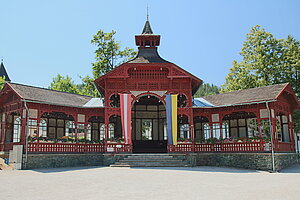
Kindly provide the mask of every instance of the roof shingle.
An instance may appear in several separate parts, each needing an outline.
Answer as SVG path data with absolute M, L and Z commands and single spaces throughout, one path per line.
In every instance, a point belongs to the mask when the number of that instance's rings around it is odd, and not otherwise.
M 257 88 L 253 88 L 242 90 L 225 93 L 214 95 L 209 95 L 202 98 L 209 102 L 215 106 L 222 106 L 240 104 L 255 102 L 258 102 L 272 100 L 276 100 L 277 95 L 279 95 L 282 90 L 289 84 L 287 83 L 282 83 L 284 84 L 279 84 L 262 87 Z
M 92 99 L 92 97 L 81 95 L 64 92 L 48 89 L 30 86 L 14 83 L 6 83 L 9 85 L 23 98 L 26 100 L 37 101 L 35 102 L 49 104 L 66 106 L 75 107 L 82 107 L 88 102 Z

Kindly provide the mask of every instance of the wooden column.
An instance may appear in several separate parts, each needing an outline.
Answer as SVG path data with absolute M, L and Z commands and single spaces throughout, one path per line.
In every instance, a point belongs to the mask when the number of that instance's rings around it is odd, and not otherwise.
M 6 120 L 6 114 L 5 113 L 1 114 L 3 115 L 1 123 L 1 133 L 0 137 L 1 135 L 0 140 L 0 144 L 3 144 L 4 146 L 5 140 L 5 132 L 6 128 L 5 130 L 6 122 L 5 124 Z M 0 150 L 1 152 L 1 148 Z
M 27 131 L 28 125 L 28 121 L 29 119 L 27 111 L 24 109 L 22 113 L 21 111 L 21 131 L 20 140 L 20 144 L 25 145 L 26 143 L 26 142 L 28 135 L 25 134 L 28 134 L 28 129 Z M 26 114 L 23 113 L 25 112 Z M 13 127 L 12 128 L 13 130 Z

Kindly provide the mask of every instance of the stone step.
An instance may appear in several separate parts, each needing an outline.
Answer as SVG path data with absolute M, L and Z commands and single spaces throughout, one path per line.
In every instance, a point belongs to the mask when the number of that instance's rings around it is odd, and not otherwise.
M 173 156 L 167 155 L 160 156 L 150 155 L 131 155 L 127 157 L 141 158 L 143 157 L 148 158 L 175 158 Z
M 181 161 L 181 159 L 167 158 L 161 159 L 163 158 L 135 158 L 127 157 L 129 158 L 124 158 L 124 160 L 159 160 L 157 161 L 162 160 L 160 161 L 167 160 L 177 160 Z
M 150 166 L 148 165 L 153 166 L 178 166 L 180 165 L 187 166 L 190 164 L 186 163 L 155 163 L 151 162 L 147 163 L 134 163 L 122 162 L 118 162 L 120 163 L 116 163 L 112 165 L 125 165 L 140 166 Z
M 161 163 L 170 162 L 184 162 L 183 160 L 171 159 L 167 160 L 153 159 L 149 160 L 151 159 L 140 160 L 134 159 L 122 159 L 124 160 L 120 160 L 120 162 L 124 161 L 125 162 L 163 162 Z
M 146 164 L 148 165 L 144 164 L 129 164 L 123 163 L 117 164 L 118 163 L 110 165 L 110 167 L 193 167 L 189 164 L 181 164 L 183 163 L 177 164 Z
M 136 154 L 134 155 L 130 155 L 110 165 L 112 167 L 191 167 L 191 164 L 190 164 L 185 160 L 179 158 L 172 155 L 164 154 Z

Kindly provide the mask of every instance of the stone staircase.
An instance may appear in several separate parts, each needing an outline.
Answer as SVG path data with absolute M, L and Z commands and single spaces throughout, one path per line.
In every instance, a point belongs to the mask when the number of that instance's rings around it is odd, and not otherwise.
M 187 161 L 171 155 L 165 154 L 133 154 L 126 157 L 110 165 L 110 167 L 192 167 L 192 165 Z

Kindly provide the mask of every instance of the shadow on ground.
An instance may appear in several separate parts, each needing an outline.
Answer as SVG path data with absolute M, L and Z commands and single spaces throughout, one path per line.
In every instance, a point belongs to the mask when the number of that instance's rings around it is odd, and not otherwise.
M 192 167 L 123 167 L 125 168 L 118 167 L 92 166 L 94 167 L 78 167 L 60 168 L 38 169 L 31 170 L 36 172 L 43 173 L 58 173 L 63 172 L 76 171 L 94 169 L 112 169 L 110 170 L 119 169 L 126 169 L 126 168 L 132 170 L 166 170 L 187 171 L 197 172 L 214 173 L 243 173 L 241 174 L 248 173 L 267 173 L 267 171 L 254 170 L 248 169 L 229 168 L 221 167 L 206 166 Z M 278 173 L 300 173 L 300 165 L 298 164 L 297 164 L 293 166 L 282 170 Z
M 57 173 L 61 172 L 76 171 L 84 170 L 93 169 L 102 168 L 104 167 L 94 166 L 90 166 L 88 167 L 74 167 L 58 168 L 49 168 L 37 169 L 33 169 L 31 170 L 37 172 L 42 173 Z
M 300 164 L 295 164 L 297 165 L 294 165 L 285 169 L 281 170 L 280 173 L 300 173 Z
M 227 173 L 258 173 L 262 172 L 262 171 L 247 169 L 229 168 L 222 167 L 204 166 L 200 166 L 198 167 L 131 167 L 131 169 L 141 169 L 145 170 L 149 169 L 154 170 L 171 170 L 184 171 L 203 172 L 209 172 L 214 173 L 218 172 Z

